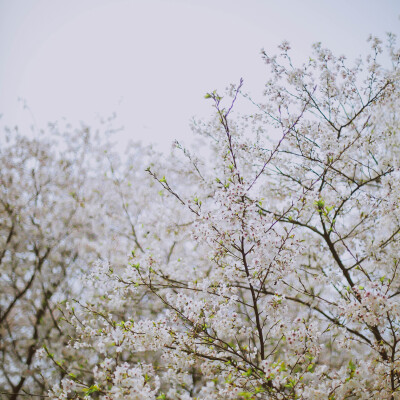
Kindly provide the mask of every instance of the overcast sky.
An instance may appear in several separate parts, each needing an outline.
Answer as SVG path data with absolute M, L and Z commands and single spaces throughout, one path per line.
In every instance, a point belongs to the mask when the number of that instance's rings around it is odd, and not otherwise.
M 298 59 L 307 58 L 312 43 L 319 41 L 336 52 L 353 58 L 367 51 L 366 37 L 371 33 L 382 37 L 389 31 L 400 34 L 400 0 L 394 0 L 225 0 L 0 0 L 0 111 L 5 122 L 15 124 L 30 120 L 41 126 L 48 121 L 65 117 L 72 121 L 83 120 L 90 123 L 99 115 L 105 116 L 116 110 L 120 123 L 125 126 L 123 138 L 158 143 L 164 147 L 175 138 L 186 139 L 190 136 L 189 121 L 192 116 L 206 116 L 211 113 L 210 103 L 204 99 L 204 93 L 214 89 L 222 89 L 244 77 L 246 90 L 256 94 L 261 92 L 267 71 L 260 57 L 260 48 L 265 48 L 271 55 L 282 40 L 286 39 L 291 43 Z M 23 112 L 19 97 L 26 100 L 32 113 Z

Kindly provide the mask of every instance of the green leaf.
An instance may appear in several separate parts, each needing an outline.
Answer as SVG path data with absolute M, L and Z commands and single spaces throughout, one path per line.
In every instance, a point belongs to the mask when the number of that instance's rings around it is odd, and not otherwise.
M 225 383 L 229 383 L 228 384 L 232 382 L 232 375 L 231 372 L 225 380 Z
M 346 380 L 346 382 L 352 379 L 354 376 L 356 369 L 356 365 L 352 362 L 354 361 L 350 360 L 348 366 L 349 372 L 349 376 Z
M 320 199 L 319 200 L 314 202 L 314 204 L 317 208 L 318 210 L 322 211 L 322 208 L 323 210 L 325 204 L 324 200 Z
M 254 393 L 248 392 L 240 392 L 239 395 L 240 396 L 244 399 L 249 400 L 254 399 L 253 394 Z
M 242 373 L 242 376 L 244 376 L 248 377 L 252 375 L 252 370 L 250 367 L 246 372 Z
M 140 265 L 140 263 L 136 263 L 138 264 L 131 264 L 132 268 L 133 267 L 139 271 Z
M 85 393 L 85 397 L 93 393 L 100 391 L 100 387 L 99 389 L 98 385 L 94 385 L 88 388 L 84 388 L 83 390 Z

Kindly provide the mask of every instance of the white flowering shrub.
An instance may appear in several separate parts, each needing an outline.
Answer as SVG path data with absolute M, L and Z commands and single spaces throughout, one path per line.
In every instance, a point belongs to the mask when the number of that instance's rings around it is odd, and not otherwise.
M 399 53 L 394 46 L 394 36 L 389 36 L 387 52 L 379 40 L 371 37 L 371 54 L 351 67 L 344 57 L 337 57 L 318 43 L 307 63 L 295 68 L 288 43 L 282 43 L 280 57 L 263 56 L 271 71 L 263 102 L 256 102 L 243 92 L 243 82 L 229 90 L 224 99 L 216 91 L 206 95 L 216 111 L 210 122 L 195 122 L 194 129 L 208 144 L 204 155 L 176 146 L 176 154 L 147 168 L 159 191 L 144 204 L 134 229 L 133 251 L 124 267 L 104 259 L 88 272 L 85 292 L 63 310 L 64 326 L 73 334 L 66 349 L 68 359 L 53 354 L 50 340 L 40 355 L 57 365 L 62 378 L 55 377 L 48 396 L 54 399 L 163 399 L 167 400 L 312 399 L 400 399 L 399 306 L 400 285 L 399 264 L 400 213 Z M 255 111 L 250 115 L 235 114 L 239 101 L 249 100 Z M 135 183 L 129 190 L 142 196 Z

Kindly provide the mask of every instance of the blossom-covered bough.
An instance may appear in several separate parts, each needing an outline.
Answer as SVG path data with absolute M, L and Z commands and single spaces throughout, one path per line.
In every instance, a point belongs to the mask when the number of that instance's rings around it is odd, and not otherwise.
M 117 267 L 108 261 L 101 261 L 91 270 L 87 293 L 63 311 L 66 324 L 76 330 L 69 344 L 70 359 L 64 361 L 51 353 L 51 342 L 43 352 L 63 371 L 64 378 L 49 391 L 50 398 L 113 399 L 305 399 L 400 399 L 399 320 L 400 155 L 399 148 L 399 52 L 394 49 L 394 36 L 389 36 L 387 58 L 383 56 L 379 39 L 371 38 L 372 54 L 350 68 L 343 56 L 338 58 L 317 43 L 309 60 L 299 68 L 293 66 L 287 42 L 282 45 L 280 58 L 262 55 L 271 69 L 271 78 L 265 87 L 265 102 L 254 102 L 243 91 L 242 82 L 230 89 L 227 100 L 214 92 L 207 94 L 215 109 L 215 115 L 208 123 L 196 122 L 193 127 L 208 143 L 204 156 L 197 156 L 178 144 L 176 154 L 167 159 L 165 167 L 151 166 L 147 171 L 158 184 L 154 197 L 143 212 L 140 233 L 135 235 L 132 254 L 126 267 Z M 247 99 L 255 105 L 252 115 L 234 115 L 237 106 Z

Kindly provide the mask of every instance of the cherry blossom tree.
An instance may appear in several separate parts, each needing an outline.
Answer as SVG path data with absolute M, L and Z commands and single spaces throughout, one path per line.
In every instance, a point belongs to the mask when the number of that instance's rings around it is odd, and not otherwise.
M 59 323 L 60 314 L 58 303 L 66 301 L 84 291 L 80 274 L 100 257 L 108 257 L 114 264 L 123 263 L 129 251 L 135 246 L 136 234 L 134 224 L 140 212 L 138 208 L 139 201 L 146 201 L 146 195 L 140 191 L 124 193 L 119 186 L 119 179 L 133 180 L 147 187 L 149 179 L 138 165 L 142 166 L 151 150 L 142 146 L 131 146 L 126 157 L 120 157 L 113 153 L 109 135 L 113 129 L 110 119 L 104 123 L 101 129 L 109 133 L 91 132 L 90 128 L 82 126 L 77 129 L 59 124 L 52 124 L 41 134 L 22 135 L 17 129 L 5 129 L 0 152 L 0 366 L 0 395 L 12 399 L 46 394 L 45 377 L 54 370 L 52 363 L 37 364 L 36 353 L 46 343 L 50 343 L 60 357 L 69 356 L 63 349 L 68 345 L 68 332 Z
M 177 143 L 173 156 L 154 158 L 147 170 L 154 183 L 144 187 L 134 181 L 131 186 L 118 172 L 114 178 L 123 199 L 129 193 L 146 198 L 131 230 L 132 253 L 124 266 L 104 257 L 86 275 L 85 290 L 61 308 L 63 329 L 72 335 L 65 349 L 46 338 L 40 354 L 43 363 L 53 362 L 55 369 L 48 376 L 50 398 L 203 400 L 242 399 L 400 399 L 399 329 L 400 313 L 399 239 L 400 235 L 399 56 L 393 35 L 389 35 L 386 53 L 380 40 L 370 37 L 371 53 L 352 64 L 316 43 L 311 57 L 298 68 L 292 60 L 288 43 L 281 44 L 279 57 L 261 53 L 271 72 L 262 101 L 256 101 L 244 92 L 243 82 L 232 86 L 223 98 L 216 90 L 205 95 L 216 111 L 209 122 L 196 121 L 193 126 L 208 148 L 189 150 Z M 239 103 L 247 101 L 255 107 L 253 113 L 238 114 Z

